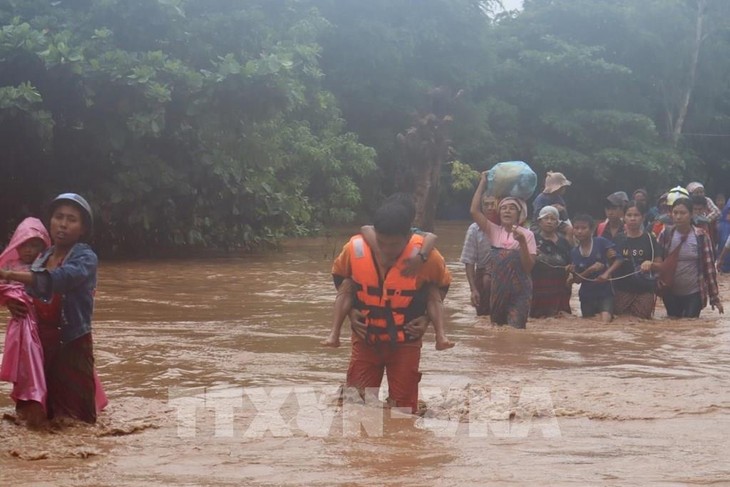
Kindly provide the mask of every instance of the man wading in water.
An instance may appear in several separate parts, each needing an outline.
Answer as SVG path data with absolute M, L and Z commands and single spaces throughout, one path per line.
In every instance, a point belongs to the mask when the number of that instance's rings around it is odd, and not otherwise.
M 379 208 L 374 217 L 374 228 L 380 252 L 376 255 L 359 234 L 351 238 L 333 264 L 332 274 L 337 288 L 346 279 L 353 279 L 355 292 L 354 310 L 349 314 L 353 332 L 351 355 L 346 382 L 347 386 L 357 388 L 362 395 L 366 389 L 377 391 L 382 381 L 383 373 L 387 371 L 389 394 L 388 404 L 416 412 L 418 405 L 418 387 L 421 377 L 419 367 L 422 342 L 421 338 L 430 320 L 439 321 L 437 329 L 443 329 L 443 315 L 425 317 L 426 306 L 430 290 L 435 285 L 444 297 L 452 279 L 439 252 L 434 249 L 415 276 L 407 277 L 401 273 L 405 260 L 419 252 L 424 237 L 412 234 L 410 217 L 406 208 L 396 203 L 388 203 Z

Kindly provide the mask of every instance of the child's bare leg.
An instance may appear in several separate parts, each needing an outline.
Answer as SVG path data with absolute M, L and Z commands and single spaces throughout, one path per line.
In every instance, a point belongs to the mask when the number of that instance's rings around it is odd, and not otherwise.
M 611 313 L 605 311 L 600 313 L 601 319 L 603 323 L 609 323 L 611 322 L 613 317 Z
M 333 319 L 331 331 L 328 337 L 320 343 L 324 346 L 335 347 L 340 347 L 340 337 L 342 326 L 353 305 L 353 295 L 354 287 L 352 279 L 345 279 L 338 289 L 338 293 L 334 304 Z
M 429 286 L 429 289 L 427 305 L 427 312 L 434 326 L 436 343 L 435 344 L 436 350 L 443 350 L 451 348 L 455 346 L 454 342 L 449 341 L 445 334 L 443 306 L 442 297 L 439 289 L 435 286 Z
M 17 401 L 16 410 L 19 419 L 25 420 L 29 428 L 39 428 L 46 423 L 46 414 L 41 404 L 35 401 L 27 401 Z

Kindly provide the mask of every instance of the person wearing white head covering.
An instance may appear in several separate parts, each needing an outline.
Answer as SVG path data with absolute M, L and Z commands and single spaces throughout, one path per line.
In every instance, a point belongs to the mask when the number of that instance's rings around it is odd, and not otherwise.
M 538 216 L 538 229 L 535 233 L 537 252 L 536 263 L 532 270 L 533 292 L 530 314 L 534 318 L 558 316 L 562 313 L 571 313 L 570 302 L 571 290 L 567 280 L 568 276 L 567 267 L 570 263 L 571 246 L 566 239 L 558 234 L 559 212 L 555 207 L 548 205 L 541 209 Z
M 531 273 L 537 251 L 534 234 L 529 230 L 521 226 L 527 218 L 527 205 L 523 200 L 511 197 L 504 198 L 499 205 L 500 225 L 492 222 L 481 212 L 481 198 L 487 186 L 487 172 L 485 171 L 474 194 L 470 209 L 472 217 L 491 242 L 492 276 L 490 294 L 490 314 L 492 323 L 499 325 L 509 325 L 516 328 L 525 328 L 529 313 L 532 294 L 532 284 Z

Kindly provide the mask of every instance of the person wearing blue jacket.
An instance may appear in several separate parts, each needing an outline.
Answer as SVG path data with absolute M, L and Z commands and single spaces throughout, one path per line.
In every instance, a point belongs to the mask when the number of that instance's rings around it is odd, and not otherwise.
M 48 418 L 64 416 L 91 423 L 96 422 L 97 412 L 106 405 L 106 399 L 95 374 L 91 322 L 96 284 L 98 259 L 91 247 L 86 242 L 92 233 L 93 215 L 89 203 L 78 194 L 65 193 L 58 196 L 52 201 L 50 209 L 50 234 L 53 245 L 40 255 L 32 265 L 30 271 L 0 271 L 0 278 L 25 283 L 28 292 L 33 298 L 33 307 L 38 319 L 38 330 L 44 353 L 44 366 L 48 391 Z M 16 303 L 7 305 L 13 315 L 24 315 L 28 310 Z

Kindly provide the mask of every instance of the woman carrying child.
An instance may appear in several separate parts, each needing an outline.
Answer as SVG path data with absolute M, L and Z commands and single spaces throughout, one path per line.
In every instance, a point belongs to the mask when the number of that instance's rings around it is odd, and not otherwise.
M 7 326 L 4 351 L 0 368 L 0 380 L 13 383 L 11 397 L 15 402 L 19 419 L 26 419 L 31 426 L 38 426 L 46 417 L 46 385 L 43 361 L 43 351 L 39 336 L 35 315 L 31 312 L 24 317 L 12 317 Z M 0 256 L 0 270 L 28 271 L 39 254 L 50 245 L 50 239 L 45 227 L 41 221 L 35 218 L 26 218 L 18 226 L 6 248 Z M 28 305 L 32 305 L 32 298 L 26 293 L 23 285 L 16 282 L 1 282 L 0 287 L 0 303 L 5 303 L 11 300 Z
M 559 212 L 557 208 L 548 205 L 542 208 L 538 216 L 538 230 L 535 234 L 537 249 L 537 256 L 535 265 L 532 271 L 533 292 L 530 316 L 534 318 L 558 316 L 561 312 L 571 314 L 570 302 L 571 288 L 566 283 L 568 275 L 567 267 L 570 263 L 570 257 L 571 247 L 567 240 L 558 234 Z
M 632 201 L 627 206 L 624 217 L 625 233 L 617 241 L 618 253 L 624 259 L 616 274 L 616 278 L 613 282 L 615 295 L 614 299 L 615 315 L 629 315 L 644 319 L 651 319 L 654 311 L 656 300 L 656 277 L 650 271 L 652 262 L 659 266 L 663 259 L 663 249 L 656 241 L 653 235 L 645 231 L 644 226 L 646 210 L 643 204 Z
M 658 270 L 667 265 L 667 261 L 671 261 L 673 269 L 671 283 L 663 297 L 668 317 L 689 318 L 699 317 L 701 311 L 708 303 L 722 314 L 724 309 L 719 297 L 714 255 L 709 236 L 701 229 L 692 226 L 692 201 L 684 196 L 673 202 L 672 211 L 673 228 L 664 230 L 659 236 L 658 240 L 664 251 L 665 260 L 663 264 L 653 264 L 645 266 L 650 270 Z M 672 270 L 664 268 L 665 273 Z
M 534 234 L 529 230 L 520 226 L 527 220 L 527 205 L 523 200 L 512 197 L 503 198 L 499 204 L 500 225 L 496 224 L 488 219 L 481 210 L 481 199 L 487 184 L 487 171 L 482 176 L 472 200 L 470 210 L 473 219 L 487 236 L 492 246 L 491 258 L 492 266 L 492 279 L 490 305 L 491 319 L 492 323 L 499 325 L 507 324 L 516 328 L 525 328 L 529 314 L 533 287 L 531 273 L 537 252 Z
M 92 231 L 92 211 L 85 199 L 75 193 L 64 193 L 55 198 L 51 204 L 50 233 L 53 245 L 39 256 L 29 271 L 5 270 L 0 271 L 0 278 L 22 283 L 33 297 L 33 305 L 30 309 L 22 303 L 7 303 L 13 316 L 23 316 L 30 312 L 37 316 L 39 335 L 43 348 L 47 393 L 48 418 L 66 416 L 94 424 L 98 413 L 106 404 L 106 399 L 95 374 L 91 322 L 97 273 L 97 256 L 85 241 Z

